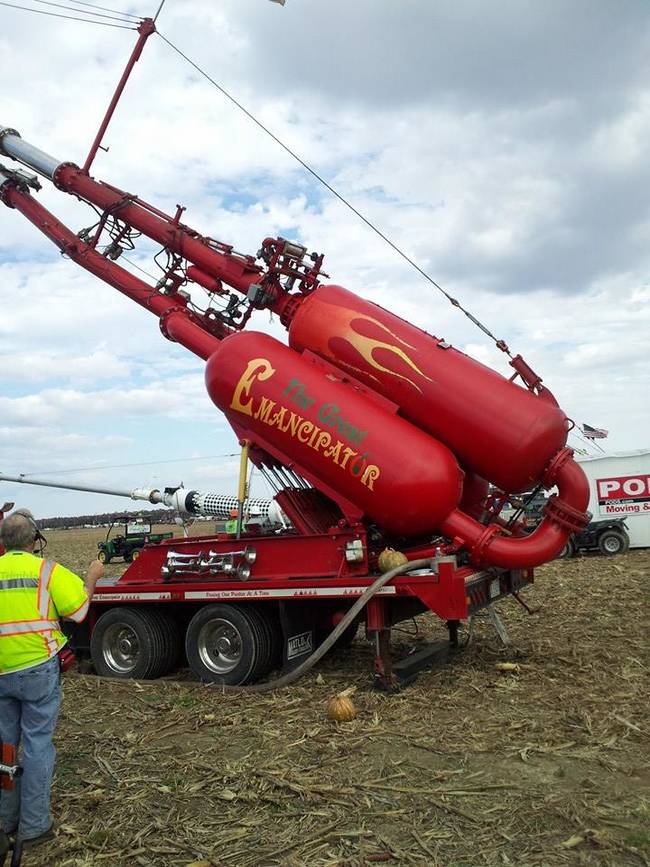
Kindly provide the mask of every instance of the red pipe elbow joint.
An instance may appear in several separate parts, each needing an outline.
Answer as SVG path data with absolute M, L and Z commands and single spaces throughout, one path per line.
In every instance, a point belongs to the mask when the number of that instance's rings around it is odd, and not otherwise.
M 589 523 L 590 516 L 586 509 L 589 499 L 589 486 L 586 476 L 580 467 L 573 459 L 573 450 L 564 447 L 553 459 L 544 473 L 543 483 L 546 488 L 557 485 L 559 493 L 550 497 L 545 506 L 543 520 L 531 535 L 520 537 L 506 537 L 501 535 L 499 525 L 491 524 L 486 527 L 458 509 L 454 510 L 444 521 L 441 528 L 445 535 L 462 540 L 470 550 L 472 563 L 490 565 L 508 568 L 526 568 L 538 566 L 555 558 L 565 545 L 571 533 L 580 530 Z

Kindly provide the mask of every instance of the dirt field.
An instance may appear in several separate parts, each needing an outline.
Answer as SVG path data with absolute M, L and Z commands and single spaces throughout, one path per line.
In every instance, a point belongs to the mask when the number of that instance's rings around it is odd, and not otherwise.
M 66 675 L 64 704 L 57 735 L 58 757 L 53 803 L 61 828 L 49 851 L 25 855 L 24 867 L 168 865 L 292 865 L 356 867 L 378 863 L 452 866 L 650 865 L 650 645 L 649 641 L 650 551 L 638 551 L 616 558 L 587 557 L 553 563 L 537 571 L 537 582 L 525 598 L 540 613 L 530 616 L 512 600 L 498 607 L 512 639 L 509 648 L 501 647 L 483 617 L 476 620 L 471 642 L 450 667 L 427 672 L 397 697 L 370 691 L 370 651 L 360 631 L 351 650 L 324 660 L 305 680 L 281 693 L 261 696 L 223 695 L 215 688 L 188 682 L 101 682 L 92 676 Z M 76 569 L 90 560 L 100 533 L 85 531 L 50 533 L 49 553 Z M 357 720 L 337 726 L 326 719 L 327 698 L 349 685 L 356 685 Z M 434 617 L 419 619 L 420 636 L 443 635 Z M 407 623 L 394 639 L 403 653 L 414 643 Z M 494 665 L 501 660 L 519 663 L 519 673 L 500 674 Z

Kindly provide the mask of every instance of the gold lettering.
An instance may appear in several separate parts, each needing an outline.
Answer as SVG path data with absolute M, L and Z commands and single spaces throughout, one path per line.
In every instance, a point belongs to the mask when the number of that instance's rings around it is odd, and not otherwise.
M 261 397 L 260 403 L 254 417 L 262 421 L 263 423 L 270 424 L 269 417 L 272 410 L 275 405 L 275 402 L 266 397 Z
M 314 447 L 317 452 L 321 448 L 327 448 L 331 443 L 332 439 L 331 435 L 327 432 L 321 431 L 317 439 Z
M 336 463 L 338 464 L 341 451 L 343 447 L 343 443 L 337 439 L 336 444 L 327 449 L 324 453 L 325 457 L 330 458 Z
M 243 398 L 249 398 L 251 386 L 255 380 L 263 381 L 267 379 L 275 373 L 275 371 L 268 360 L 263 358 L 257 358 L 250 361 L 235 388 L 230 406 L 231 409 L 252 416 L 253 414 L 252 410 L 253 398 L 246 400 Z
M 307 421 L 303 421 L 299 426 L 297 432 L 297 439 L 303 443 L 307 443 L 310 435 L 314 428 L 314 423 Z M 306 434 L 303 438 L 302 434 Z
M 374 490 L 374 481 L 379 477 L 380 473 L 380 469 L 375 465 L 371 465 L 373 464 L 367 466 L 365 470 L 361 479 L 361 482 L 365 485 L 371 490 Z
M 356 456 L 358 453 L 347 446 L 344 451 L 343 461 L 339 465 L 345 470 L 346 465 L 351 457 Z
M 285 432 L 290 431 L 290 435 L 295 438 L 297 431 L 300 424 L 303 420 L 303 417 L 297 415 L 292 411 L 289 418 L 287 422 L 282 430 Z
M 282 430 L 282 423 L 283 425 L 286 412 L 286 407 L 281 407 L 276 413 L 273 417 L 268 423 L 271 426 L 275 426 Z

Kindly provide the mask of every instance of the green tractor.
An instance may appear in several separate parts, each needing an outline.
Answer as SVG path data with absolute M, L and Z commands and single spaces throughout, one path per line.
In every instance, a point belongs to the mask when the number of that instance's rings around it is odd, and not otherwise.
M 173 537 L 173 532 L 151 533 L 151 523 L 141 520 L 126 517 L 115 521 L 110 526 L 105 540 L 98 543 L 98 552 L 97 559 L 106 564 L 117 558 L 122 558 L 125 562 L 130 563 L 138 557 L 145 544 L 156 543 Z M 124 532 L 112 537 L 113 530 L 118 520 L 124 522 Z

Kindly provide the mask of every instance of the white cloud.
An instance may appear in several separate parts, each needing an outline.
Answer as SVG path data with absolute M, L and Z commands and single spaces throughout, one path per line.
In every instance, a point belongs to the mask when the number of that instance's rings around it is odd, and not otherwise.
M 103 418 L 109 413 L 116 418 L 139 416 L 149 417 L 154 416 L 192 419 L 213 417 L 216 412 L 203 387 L 201 379 L 196 376 L 190 376 L 171 378 L 164 382 L 151 382 L 145 386 L 137 388 L 110 388 L 100 391 L 84 391 L 73 389 L 47 389 L 41 392 L 13 398 L 0 396 L 0 416 L 4 421 L 24 425 L 61 424 L 71 419 L 96 417 Z
M 41 352 L 35 352 L 28 355 L 0 355 L 0 380 L 5 377 L 15 381 L 25 381 L 34 382 L 62 378 L 72 381 L 94 381 L 129 376 L 130 367 L 127 361 L 104 349 L 99 349 L 88 355 L 66 356 Z
M 302 2 L 280 7 L 264 2 L 190 0 L 165 6 L 160 27 L 329 181 L 538 371 L 572 417 L 609 428 L 612 449 L 645 446 L 650 422 L 647 331 L 650 306 L 647 190 L 650 172 L 644 152 L 650 120 L 648 27 L 641 10 L 604 7 L 596 15 L 587 0 L 565 5 L 509 1 L 486 16 L 483 3 L 434 4 L 416 0 L 407 9 L 389 0 Z M 399 257 L 156 37 L 152 37 L 132 77 L 94 166 L 95 174 L 172 212 L 179 201 L 189 207 L 183 219 L 195 228 L 253 254 L 264 237 L 284 231 L 326 256 L 324 269 L 338 282 L 379 303 L 509 375 L 506 358 Z M 225 422 L 203 392 L 202 362 L 161 338 L 155 318 L 70 262 L 14 211 L 0 208 L 0 419 L 24 445 L 23 457 L 10 451 L 18 466 L 44 446 L 35 439 L 41 426 L 52 425 L 52 437 L 72 455 L 75 436 L 92 438 L 84 424 L 102 425 L 101 437 L 122 436 L 140 443 L 141 459 L 189 452 L 177 433 L 213 423 L 216 437 L 224 437 Z M 7 9 L 0 12 L 0 48 L 4 56 L 2 121 L 19 129 L 27 140 L 62 158 L 82 161 L 133 41 L 131 33 L 49 20 Z M 76 230 L 95 221 L 93 211 L 45 183 L 37 198 Z M 149 256 L 156 246 L 140 242 L 131 259 L 158 276 Z M 207 463 L 195 477 L 231 479 L 230 468 Z M 279 323 L 256 313 L 253 326 L 286 339 Z M 106 460 L 117 464 L 119 448 L 103 440 Z M 86 456 L 86 441 L 78 441 L 79 457 Z

